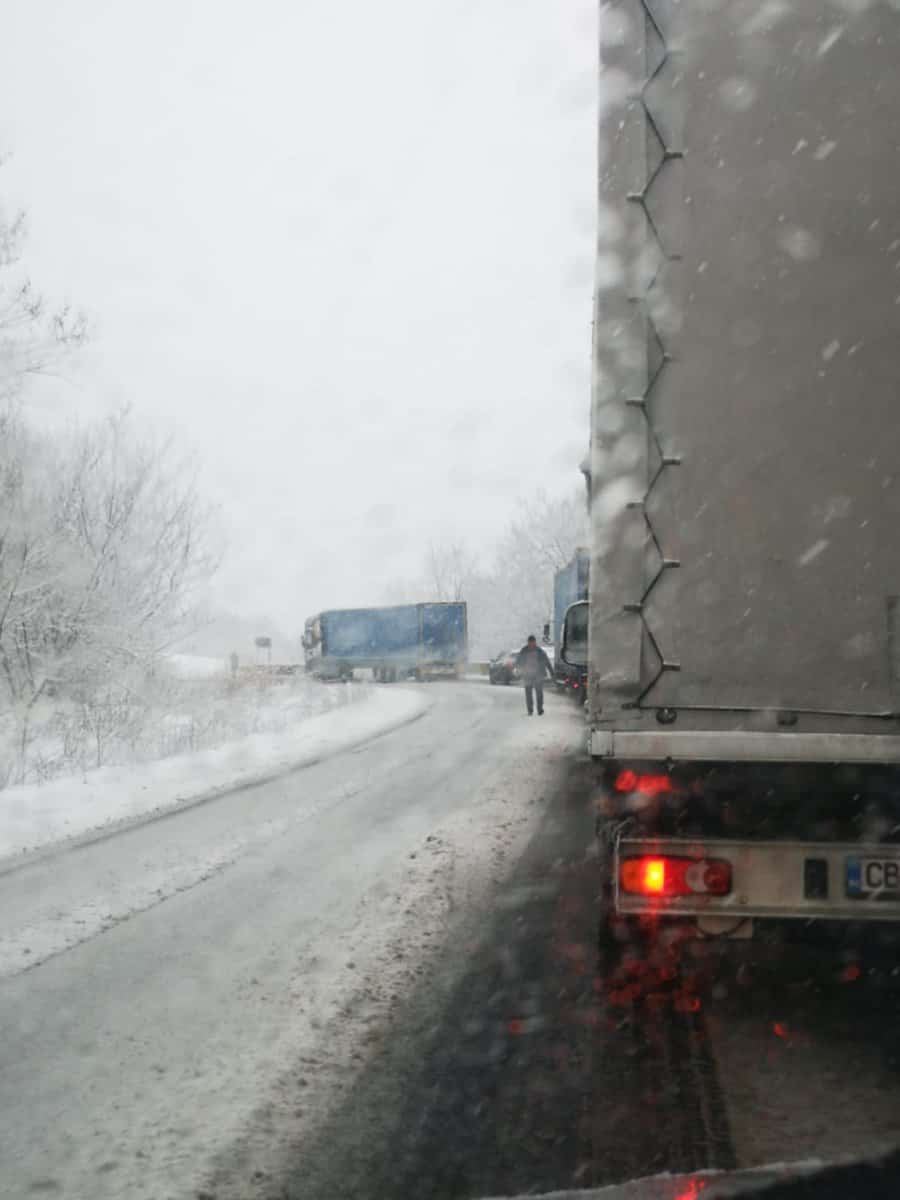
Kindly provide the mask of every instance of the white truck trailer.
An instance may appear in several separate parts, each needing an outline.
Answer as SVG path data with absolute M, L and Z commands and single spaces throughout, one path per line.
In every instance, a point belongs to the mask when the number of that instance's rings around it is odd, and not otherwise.
M 590 752 L 597 762 L 597 804 L 604 868 L 602 944 L 614 955 L 622 938 L 651 923 L 695 939 L 830 931 L 853 948 L 868 934 L 893 940 L 900 913 L 900 5 L 889 0 L 612 0 L 602 9 L 599 222 L 590 467 L 591 552 L 589 605 L 569 610 L 563 655 L 588 667 Z

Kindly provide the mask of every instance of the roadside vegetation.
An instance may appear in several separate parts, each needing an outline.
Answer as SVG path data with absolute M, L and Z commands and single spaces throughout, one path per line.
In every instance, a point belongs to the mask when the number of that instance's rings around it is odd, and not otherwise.
M 349 698 L 296 675 L 278 677 L 246 665 L 232 672 L 227 663 L 177 653 L 184 643 L 207 625 L 206 591 L 222 553 L 217 518 L 198 490 L 193 463 L 174 440 L 155 437 L 126 409 L 88 423 L 38 421 L 30 410 L 30 384 L 36 377 L 63 374 L 87 336 L 87 319 L 68 308 L 53 310 L 28 279 L 21 260 L 27 224 L 22 214 L 9 218 L 0 213 L 0 787 L 44 782 L 106 766 L 149 762 L 212 749 L 258 734 L 279 734 Z
M 553 582 L 555 572 L 570 562 L 577 549 L 587 545 L 587 515 L 584 487 L 575 487 L 570 495 L 558 498 L 539 491 L 531 500 L 522 502 L 518 512 L 488 554 L 477 555 L 462 541 L 451 539 L 430 542 L 425 553 L 420 577 L 397 585 L 384 597 L 386 603 L 465 600 L 468 605 L 469 645 L 471 659 L 485 659 L 521 643 L 530 632 L 539 637 L 553 610 Z

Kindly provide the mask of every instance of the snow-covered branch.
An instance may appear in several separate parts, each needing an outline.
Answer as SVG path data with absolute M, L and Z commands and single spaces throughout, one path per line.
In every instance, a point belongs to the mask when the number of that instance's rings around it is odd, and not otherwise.
M 160 649 L 192 627 L 197 592 L 215 567 L 208 513 L 200 502 L 191 473 L 170 444 L 143 444 L 127 413 L 65 436 L 33 433 L 20 415 L 9 413 L 0 422 L 0 494 L 4 511 L 0 541 L 0 693 L 19 718 L 19 756 L 27 752 L 28 730 L 40 701 L 52 696 L 58 706 L 77 705 L 96 742 L 114 720 L 133 708 L 128 698 L 140 679 L 152 674 Z

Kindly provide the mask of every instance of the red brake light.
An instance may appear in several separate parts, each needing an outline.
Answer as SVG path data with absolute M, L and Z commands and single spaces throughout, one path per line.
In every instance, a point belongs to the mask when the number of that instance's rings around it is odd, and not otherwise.
M 707 1184 L 705 1180 L 701 1179 L 689 1179 L 687 1183 L 685 1190 L 677 1194 L 674 1200 L 699 1200 L 700 1193 L 706 1188 Z
M 632 894 L 654 897 L 689 895 L 691 890 L 685 884 L 685 871 L 691 860 L 660 857 L 637 857 L 624 860 L 620 869 L 620 882 L 623 891 Z
M 664 894 L 666 879 L 666 864 L 664 859 L 646 859 L 641 865 L 641 890 L 649 894 Z
M 638 791 L 646 795 L 655 795 L 661 793 L 667 793 L 672 791 L 672 786 L 671 779 L 665 775 L 646 775 L 639 778 L 638 787 Z
M 614 786 L 616 791 L 627 792 L 637 792 L 644 795 L 651 796 L 672 791 L 672 781 L 668 775 L 662 775 L 644 774 L 639 776 L 632 770 L 623 770 L 617 775 Z
M 669 855 L 631 857 L 624 859 L 620 866 L 619 880 L 622 891 L 633 895 L 670 898 L 697 895 L 728 895 L 731 890 L 731 865 L 727 861 L 698 859 Z

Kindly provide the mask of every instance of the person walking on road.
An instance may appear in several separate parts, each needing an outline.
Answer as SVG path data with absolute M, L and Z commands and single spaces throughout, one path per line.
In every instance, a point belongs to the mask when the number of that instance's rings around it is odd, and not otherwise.
M 525 687 L 526 706 L 528 715 L 532 715 L 534 710 L 534 701 L 536 698 L 538 715 L 543 715 L 544 707 L 544 677 L 553 678 L 553 667 L 545 651 L 539 646 L 535 635 L 529 635 L 526 644 L 517 655 L 517 667 Z

